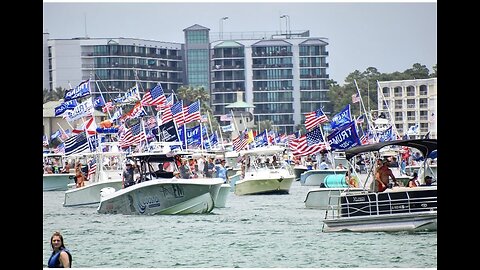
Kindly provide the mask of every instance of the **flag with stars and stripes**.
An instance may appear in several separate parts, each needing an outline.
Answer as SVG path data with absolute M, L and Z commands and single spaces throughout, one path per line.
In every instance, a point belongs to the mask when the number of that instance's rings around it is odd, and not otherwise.
M 154 88 L 149 91 L 150 92 L 145 93 L 141 101 L 142 105 L 149 106 L 160 106 L 166 103 L 166 98 L 163 90 L 161 84 L 157 84 Z

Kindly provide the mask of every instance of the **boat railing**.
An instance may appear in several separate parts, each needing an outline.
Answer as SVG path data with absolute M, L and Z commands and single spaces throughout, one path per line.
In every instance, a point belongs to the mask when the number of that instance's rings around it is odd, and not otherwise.
M 437 212 L 437 200 L 436 191 L 427 190 L 421 191 L 390 192 L 372 193 L 365 193 L 361 192 L 355 195 L 335 194 L 329 194 L 329 200 L 326 213 L 325 218 L 331 219 L 343 217 L 370 216 L 397 214 L 406 213 L 433 212 Z

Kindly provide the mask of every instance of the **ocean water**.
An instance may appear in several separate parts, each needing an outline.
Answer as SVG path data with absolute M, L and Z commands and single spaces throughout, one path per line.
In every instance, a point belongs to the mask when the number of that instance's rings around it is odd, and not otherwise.
M 78 268 L 437 268 L 437 232 L 409 233 L 405 232 L 391 233 L 322 233 L 324 211 L 305 208 L 304 199 L 310 187 L 294 182 L 288 195 L 277 195 L 236 196 L 233 192 L 229 194 L 226 208 L 215 208 L 210 214 L 198 215 L 164 216 L 135 216 L 98 214 L 95 207 L 63 207 L 64 192 L 43 192 L 43 267 L 45 267 L 51 252 L 49 241 L 52 233 L 58 229 L 63 234 L 66 247 L 70 249 L 73 255 L 73 267 Z

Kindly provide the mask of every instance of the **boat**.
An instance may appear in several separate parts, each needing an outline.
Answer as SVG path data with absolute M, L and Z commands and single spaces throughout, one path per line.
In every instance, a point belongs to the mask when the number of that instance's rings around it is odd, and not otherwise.
M 165 214 L 169 215 L 182 214 L 201 214 L 210 213 L 214 207 L 214 199 L 217 198 L 220 188 L 223 183 L 223 179 L 219 178 L 213 178 L 173 179 L 173 171 L 156 171 L 156 168 L 161 168 L 167 162 L 175 167 L 175 158 L 176 154 L 170 151 L 160 151 L 156 152 L 134 153 L 126 157 L 139 165 L 139 177 L 136 184 L 127 187 L 119 190 L 115 191 L 110 188 L 103 189 L 97 211 L 99 213 L 106 214 L 144 215 Z
M 44 173 L 43 174 L 43 191 L 64 191 L 68 189 L 68 184 L 75 184 L 74 178 L 75 174 L 70 169 L 68 173 L 60 173 L 61 169 L 65 166 L 66 159 L 63 153 L 44 153 L 43 156 Z M 46 168 L 50 166 L 51 170 Z
M 407 187 L 391 187 L 382 192 L 378 192 L 373 190 L 357 191 L 347 191 L 343 192 L 338 196 L 332 196 L 332 201 L 336 201 L 336 204 L 331 204 L 326 211 L 322 232 L 330 232 L 349 231 L 353 232 L 406 231 L 437 231 L 437 185 L 408 188 Z M 406 140 L 389 141 L 355 147 L 346 150 L 347 161 L 359 154 L 367 152 L 377 152 L 384 147 L 392 145 L 397 145 L 415 148 L 420 151 L 425 158 L 433 151 L 437 149 L 437 139 L 412 139 Z M 429 164 L 424 163 L 425 167 Z
M 300 182 L 302 186 L 321 186 L 324 182 L 326 177 L 330 175 L 344 175 L 347 171 L 347 169 L 314 169 L 312 170 L 308 170 L 301 174 L 300 177 Z
M 326 210 L 328 209 L 329 205 L 333 205 L 338 204 L 338 199 L 335 203 L 332 200 L 339 197 L 340 193 L 347 191 L 361 191 L 365 188 L 357 187 L 351 187 L 345 179 L 345 175 L 335 174 L 337 175 L 329 175 L 324 179 L 324 183 L 319 187 L 310 189 L 307 193 L 304 201 L 306 208 L 310 208 Z
M 81 187 L 76 187 L 73 183 L 65 193 L 63 205 L 65 207 L 78 206 L 97 206 L 100 201 L 100 195 L 103 188 L 111 187 L 115 190 L 120 190 L 122 187 L 122 166 L 124 163 L 125 157 L 125 153 L 119 151 L 118 142 L 104 142 L 96 149 L 112 149 L 107 152 L 94 152 L 81 154 L 81 159 L 86 161 L 94 159 L 96 168 L 95 172 L 89 181 L 84 181 L 85 185 Z
M 226 206 L 226 202 L 230 192 L 230 185 L 229 183 L 225 183 L 221 185 L 219 191 L 217 195 L 214 199 L 214 207 L 217 208 L 225 208 Z
M 290 165 L 283 160 L 282 153 L 285 149 L 285 147 L 274 145 L 259 147 L 248 150 L 243 150 L 239 153 L 246 159 L 245 161 L 247 165 L 243 179 L 237 180 L 235 184 L 235 189 L 234 193 L 237 195 L 275 194 L 288 194 L 294 179 L 294 174 Z M 267 162 L 267 159 L 272 160 L 275 155 L 277 162 L 275 166 Z

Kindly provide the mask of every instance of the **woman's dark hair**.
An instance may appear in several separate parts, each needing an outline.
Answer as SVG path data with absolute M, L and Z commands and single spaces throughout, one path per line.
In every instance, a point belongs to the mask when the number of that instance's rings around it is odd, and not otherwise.
M 54 236 L 59 236 L 61 241 L 61 248 L 65 248 L 64 243 L 63 236 L 59 233 L 61 232 L 55 231 L 51 237 L 50 242 L 53 250 L 53 247 L 54 249 L 52 241 Z

